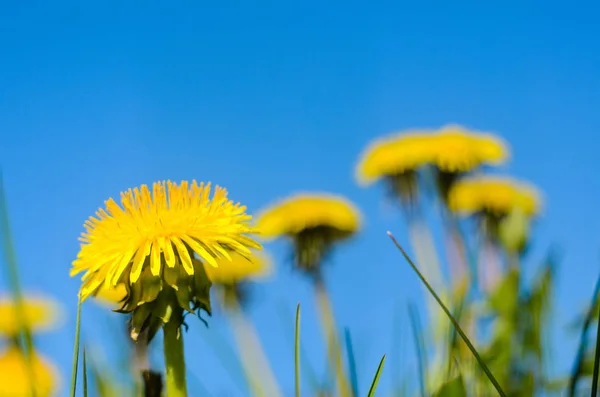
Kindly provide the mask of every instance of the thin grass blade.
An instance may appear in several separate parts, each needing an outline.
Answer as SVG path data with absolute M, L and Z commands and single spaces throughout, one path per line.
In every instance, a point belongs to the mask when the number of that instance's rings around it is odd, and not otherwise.
M 408 255 L 390 232 L 388 232 L 388 235 L 420 279 L 450 320 L 463 340 L 494 387 L 501 397 L 505 397 L 507 396 L 498 382 L 471 342 L 462 329 L 456 320 L 431 286 L 421 273 Z
M 408 308 L 411 325 L 414 337 L 415 347 L 417 354 L 418 362 L 419 384 L 421 397 L 426 397 L 426 386 L 425 373 L 427 366 L 427 364 L 422 329 L 417 309 L 413 303 L 409 303 Z
M 585 358 L 585 352 L 587 348 L 587 340 L 588 332 L 593 320 L 600 296 L 600 276 L 596 282 L 590 306 L 586 314 L 581 331 L 580 342 L 579 344 L 575 362 L 569 382 L 568 389 L 568 397 L 574 397 L 577 383 L 581 375 Z
M 381 373 L 383 369 L 385 363 L 386 355 L 383 355 L 376 372 L 373 380 L 369 389 L 369 391 L 367 397 L 374 397 L 379 381 Z
M 81 299 L 78 295 L 78 304 L 76 321 L 76 325 L 74 347 L 74 351 L 73 358 L 71 379 L 70 392 L 70 397 L 75 397 L 76 393 L 77 383 L 77 377 L 80 341 L 80 332 L 81 312 L 81 308 L 82 304 Z
M 308 359 L 306 352 L 302 344 L 299 347 L 301 356 L 304 357 L 301 363 L 303 373 L 308 379 L 310 386 L 315 390 L 320 389 L 320 383 L 316 371 Z M 293 330 L 291 329 L 292 315 L 290 312 L 286 303 L 281 300 L 278 304 L 278 312 L 280 320 L 282 325 L 285 329 L 284 335 L 287 337 L 289 342 L 293 342 L 291 339 L 291 333 Z
M 592 382 L 592 389 L 591 396 L 596 397 L 598 388 L 598 380 L 600 368 L 600 321 L 598 321 L 597 329 L 596 342 L 594 358 L 594 364 Z
M 344 330 L 344 336 L 345 342 L 348 358 L 348 362 L 350 377 L 350 382 L 352 394 L 353 397 L 358 397 L 358 379 L 352 341 L 350 331 L 347 327 Z
M 295 332 L 295 342 L 294 346 L 295 356 L 295 397 L 301 397 L 300 384 L 300 303 L 298 303 L 296 311 Z

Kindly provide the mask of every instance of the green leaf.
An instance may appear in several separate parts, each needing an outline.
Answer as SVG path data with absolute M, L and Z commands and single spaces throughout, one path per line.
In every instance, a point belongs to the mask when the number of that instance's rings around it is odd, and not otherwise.
M 386 356 L 384 355 L 381 360 L 378 367 L 373 380 L 369 389 L 369 391 L 367 397 L 374 397 L 379 381 L 379 379 L 385 363 Z
M 513 315 L 518 304 L 519 292 L 519 270 L 513 267 L 489 297 L 489 305 L 497 312 L 499 316 L 505 317 L 509 317 Z
M 439 390 L 434 393 L 433 397 L 465 397 L 467 396 L 465 384 L 462 375 L 460 375 L 442 385 Z

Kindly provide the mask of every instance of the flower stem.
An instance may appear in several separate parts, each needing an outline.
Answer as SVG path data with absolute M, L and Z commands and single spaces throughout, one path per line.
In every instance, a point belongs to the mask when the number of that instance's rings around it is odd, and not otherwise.
M 177 318 L 181 316 L 173 316 L 169 322 L 165 324 L 163 328 L 164 336 L 164 353 L 166 369 L 166 397 L 187 397 L 185 365 L 183 345 L 183 337 L 180 331 L 180 322 Z
M 331 302 L 324 283 L 322 279 L 318 278 L 315 284 L 315 289 L 317 304 L 323 328 L 325 340 L 328 350 L 329 361 L 333 368 L 337 381 L 338 395 L 341 397 L 348 397 L 352 395 L 344 372 L 344 368 L 336 325 Z

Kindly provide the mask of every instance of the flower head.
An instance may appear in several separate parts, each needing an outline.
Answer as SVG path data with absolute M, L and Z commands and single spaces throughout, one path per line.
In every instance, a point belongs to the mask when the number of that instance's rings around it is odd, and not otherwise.
M 263 254 L 254 253 L 249 257 L 243 256 L 235 253 L 231 255 L 231 261 L 220 263 L 218 267 L 206 266 L 205 269 L 208 277 L 213 283 L 225 285 L 233 285 L 248 280 L 261 278 L 269 275 L 272 268 L 270 258 Z
M 162 292 L 171 297 L 175 296 L 180 307 L 193 311 L 189 304 L 195 302 L 200 294 L 207 295 L 210 284 L 203 269 L 203 262 L 215 267 L 221 258 L 230 259 L 230 251 L 249 256 L 251 248 L 260 249 L 261 245 L 247 235 L 255 232 L 248 223 L 252 217 L 245 213 L 245 207 L 228 199 L 226 190 L 217 186 L 212 197 L 210 184 L 183 181 L 179 184 L 168 181 L 154 183 L 151 191 L 146 185 L 121 193 L 121 206 L 112 199 L 106 201 L 106 209 L 100 209 L 84 225 L 86 231 L 81 238 L 81 249 L 71 271 L 71 276 L 84 272 L 80 294 L 82 299 L 98 293 L 102 287 L 111 289 L 122 283 L 128 292 L 122 310 L 129 313 L 146 304 L 157 301 Z
M 364 185 L 368 185 L 375 182 L 380 179 L 387 177 L 395 176 L 416 170 L 432 161 L 431 147 L 430 141 L 432 134 L 429 132 L 404 132 L 377 140 L 368 146 L 362 155 L 356 169 L 356 177 L 360 184 Z
M 449 193 L 449 205 L 451 210 L 457 213 L 468 215 L 483 212 L 487 212 L 496 215 L 506 215 L 515 209 L 522 211 L 525 215 L 530 216 L 538 214 L 541 206 L 539 194 L 534 188 L 517 181 L 507 178 L 487 176 L 489 177 L 481 177 L 464 179 L 457 182 Z
M 268 239 L 279 237 L 288 237 L 292 239 L 295 245 L 296 263 L 304 270 L 315 270 L 334 242 L 348 237 L 355 233 L 360 227 L 360 213 L 349 201 L 341 197 L 328 194 L 299 194 L 290 197 L 264 210 L 258 218 L 257 224 L 262 236 Z
M 490 134 L 471 132 L 458 125 L 449 125 L 441 129 L 437 134 L 433 135 L 431 141 L 432 161 L 441 171 L 454 173 L 471 171 L 483 164 L 490 164 L 495 165 L 505 161 L 508 156 L 508 152 L 505 144 L 498 138 Z
M 364 185 L 372 183 L 382 178 L 393 177 L 409 172 L 413 172 L 427 165 L 434 165 L 443 172 L 465 172 L 470 171 L 483 164 L 498 164 L 504 161 L 508 156 L 508 151 L 505 144 L 498 138 L 490 134 L 486 134 L 469 131 L 458 125 L 448 125 L 437 131 L 424 130 L 419 132 L 409 131 L 389 136 L 374 142 L 365 150 L 357 166 L 356 175 L 359 182 Z
M 341 234 L 351 234 L 358 230 L 360 223 L 360 214 L 351 202 L 341 197 L 328 194 L 299 194 L 281 201 L 262 212 L 257 221 L 257 225 L 262 237 L 270 239 L 286 235 L 291 236 L 316 228 L 325 228 L 334 230 Z
M 32 331 L 40 331 L 52 328 L 56 324 L 59 317 L 59 310 L 57 305 L 52 301 L 46 298 L 36 297 L 38 298 L 28 297 L 23 300 L 24 305 L 21 319 L 22 318 L 27 328 Z M 20 331 L 19 316 L 17 316 L 17 311 L 16 304 L 13 298 L 5 297 L 0 298 L 0 334 L 7 336 L 16 336 Z
M 31 382 L 27 359 L 21 351 L 16 347 L 12 347 L 0 355 L 0 374 L 2 374 L 2 382 L 0 382 L 0 396 L 5 397 L 20 397 L 30 395 L 32 387 Z M 58 380 L 57 370 L 37 354 L 33 353 L 31 365 L 33 374 L 36 396 L 41 397 L 47 397 L 53 394 L 57 388 Z
M 102 285 L 97 291 L 94 297 L 99 302 L 113 306 L 124 301 L 127 296 L 127 289 L 125 285 L 121 283 L 115 287 Z

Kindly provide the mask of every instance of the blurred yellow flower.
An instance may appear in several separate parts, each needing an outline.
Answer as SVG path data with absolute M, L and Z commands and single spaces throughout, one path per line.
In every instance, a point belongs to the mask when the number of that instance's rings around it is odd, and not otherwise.
M 0 355 L 0 372 L 2 381 L 0 381 L 0 396 L 5 397 L 19 397 L 30 396 L 32 387 L 31 382 L 30 372 L 26 358 L 20 350 L 16 347 L 12 347 Z M 31 362 L 35 388 L 37 397 L 49 397 L 56 391 L 58 384 L 58 374 L 55 368 L 39 355 L 34 353 Z
M 448 125 L 437 131 L 424 130 L 404 132 L 380 139 L 369 145 L 362 155 L 356 170 L 357 180 L 363 185 L 367 185 L 385 177 L 394 177 L 410 171 L 414 171 L 424 166 L 432 164 L 442 171 L 452 173 L 471 171 L 483 164 L 500 164 L 508 158 L 508 149 L 502 140 L 490 134 L 471 132 L 458 125 Z
M 261 249 L 261 245 L 246 235 L 255 232 L 247 223 L 252 219 L 245 212 L 245 207 L 228 199 L 226 190 L 217 186 L 211 200 L 210 195 L 211 189 L 210 184 L 182 181 L 179 185 L 170 181 L 153 183 L 152 193 L 146 184 L 121 194 L 121 206 L 111 198 L 106 203 L 106 209 L 100 209 L 84 225 L 86 231 L 80 239 L 83 244 L 71 271 L 71 276 L 84 272 L 80 298 L 85 299 L 98 291 L 103 284 L 107 287 L 123 283 L 134 285 L 145 278 L 160 280 L 164 271 L 174 273 L 172 281 L 186 277 L 192 279 L 195 271 L 192 259 L 194 254 L 209 264 L 215 266 L 219 258 L 229 258 L 229 250 L 245 255 L 251 254 L 249 248 Z M 152 294 L 150 301 L 155 299 L 162 286 Z
M 97 301 L 113 306 L 117 303 L 122 302 L 127 296 L 127 290 L 124 284 L 119 284 L 115 287 L 109 286 L 107 287 L 103 284 L 97 291 L 94 296 Z
M 432 162 L 442 171 L 453 173 L 470 171 L 484 164 L 498 165 L 507 159 L 508 155 L 508 150 L 506 146 L 499 138 L 489 134 L 471 132 L 458 125 L 449 125 L 444 127 L 436 134 L 431 137 L 430 147 L 431 151 Z
M 233 285 L 245 280 L 261 278 L 269 275 L 272 269 L 270 258 L 264 254 L 253 253 L 253 256 L 247 257 L 234 253 L 231 256 L 231 261 L 225 260 L 220 260 L 218 267 L 208 266 L 204 266 L 210 280 L 214 283 L 226 285 Z
M 457 213 L 468 215 L 481 212 L 489 212 L 498 215 L 504 215 L 508 214 L 515 209 L 522 211 L 526 216 L 532 216 L 539 213 L 541 205 L 541 200 L 536 189 L 532 187 L 511 179 L 503 177 L 499 177 L 488 176 L 460 180 L 454 185 L 449 194 L 449 205 L 451 210 Z
M 356 169 L 356 178 L 361 185 L 368 185 L 373 183 L 384 177 L 395 176 L 410 171 L 414 171 L 424 165 L 429 163 L 433 160 L 431 149 L 431 133 L 425 132 L 405 132 L 397 134 L 377 140 L 368 146 L 361 156 Z
M 26 297 L 23 302 L 24 306 L 23 318 L 26 327 L 32 331 L 39 331 L 51 328 L 58 322 L 59 314 L 58 306 L 51 299 L 38 297 Z M 8 336 L 17 335 L 20 331 L 14 298 L 4 297 L 0 299 L 0 334 Z
M 257 225 L 262 237 L 270 239 L 286 235 L 293 236 L 308 230 L 321 229 L 327 229 L 341 235 L 348 235 L 357 231 L 360 225 L 360 214 L 352 203 L 341 197 L 329 194 L 299 194 L 290 197 L 266 209 L 258 216 Z

